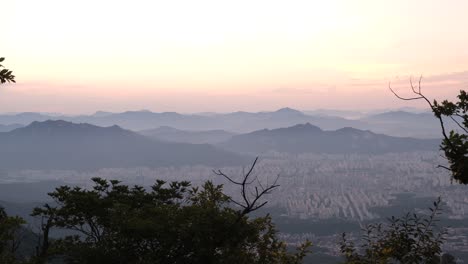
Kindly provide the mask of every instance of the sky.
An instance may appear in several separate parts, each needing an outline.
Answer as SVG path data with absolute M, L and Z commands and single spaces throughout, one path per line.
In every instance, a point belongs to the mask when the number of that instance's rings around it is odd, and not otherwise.
M 27 111 L 71 113 L 91 113 L 98 110 L 119 111 L 146 109 L 157 111 L 197 112 L 260 111 L 289 107 L 306 110 L 321 108 L 354 110 L 392 108 L 407 106 L 424 107 L 422 102 L 401 102 L 388 91 L 389 82 L 401 95 L 409 95 L 409 77 L 417 79 L 422 75 L 423 90 L 430 98 L 453 98 L 457 91 L 468 87 L 468 0 L 266 0 L 233 1 L 215 0 L 131 0 L 67 0 L 0 0 L 1 14 L 0 57 L 6 57 L 4 65 L 13 70 L 17 79 L 17 84 L 0 86 L 0 112 L 22 112 Z

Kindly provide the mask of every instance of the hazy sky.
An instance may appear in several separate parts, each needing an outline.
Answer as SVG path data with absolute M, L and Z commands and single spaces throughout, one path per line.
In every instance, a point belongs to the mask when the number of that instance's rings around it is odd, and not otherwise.
M 250 111 L 275 109 L 286 106 L 302 109 L 328 108 L 349 109 L 385 108 L 395 106 L 419 106 L 410 102 L 399 102 L 386 90 L 389 80 L 402 92 L 406 90 L 410 75 L 424 75 L 423 86 L 430 97 L 446 97 L 468 87 L 468 0 L 331 0 L 277 1 L 169 0 L 159 1 L 129 0 L 125 1 L 109 0 L 1 0 L 0 56 L 6 57 L 5 65 L 14 70 L 18 84 L 0 87 L 0 111 L 33 111 L 75 113 L 99 110 L 121 111 L 132 109 L 191 112 L 245 110 Z

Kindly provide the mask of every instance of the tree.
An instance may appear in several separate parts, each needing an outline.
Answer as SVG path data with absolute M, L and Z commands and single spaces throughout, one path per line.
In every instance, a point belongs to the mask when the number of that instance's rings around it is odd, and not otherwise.
M 415 97 L 403 97 L 399 95 L 389 86 L 390 91 L 398 98 L 402 100 L 406 100 L 410 101 L 415 100 L 422 100 L 426 101 L 435 116 L 439 121 L 441 127 L 443 139 L 440 148 L 444 153 L 449 165 L 448 167 L 441 165 L 438 166 L 451 172 L 452 176 L 452 179 L 461 184 L 468 184 L 468 94 L 462 89 L 457 97 L 459 101 L 453 102 L 446 100 L 439 102 L 436 100 L 430 101 L 422 92 L 421 82 L 422 78 L 420 78 L 417 88 L 410 79 L 411 90 L 415 95 Z M 445 119 L 448 119 L 454 123 L 458 129 L 456 130 L 447 131 L 445 121 Z
M 251 218 L 248 214 L 262 206 L 249 200 L 249 210 L 244 207 L 236 209 L 232 199 L 222 192 L 222 185 L 215 185 L 209 181 L 200 187 L 192 187 L 188 181 L 167 183 L 159 180 L 148 190 L 140 186 L 127 186 L 118 181 L 93 178 L 94 187 L 90 190 L 77 187 L 61 186 L 49 195 L 54 199 L 56 206 L 47 205 L 34 209 L 33 215 L 42 217 L 53 228 L 64 229 L 76 233 L 51 243 L 47 257 L 57 256 L 65 259 L 67 263 L 289 263 L 300 263 L 308 252 L 309 242 L 299 245 L 297 253 L 287 252 L 286 244 L 278 240 L 275 228 L 270 216 Z M 252 182 L 249 178 L 255 162 L 242 181 L 245 185 Z M 264 192 L 257 192 L 256 202 L 262 198 Z M 271 190 L 273 185 L 264 188 Z
M 22 229 L 22 225 L 26 222 L 21 218 L 17 216 L 14 217 L 8 216 L 2 207 L 0 207 L 0 263 L 15 263 L 16 259 L 15 253 L 16 253 L 20 245 L 21 241 L 20 237 L 20 233 Z
M 7 82 L 9 83 L 11 82 L 15 83 L 15 77 L 12 72 L 11 70 L 7 69 L 2 65 L 0 64 L 0 84 L 3 84 Z M 6 58 L 0 57 L 0 63 L 3 62 L 5 59 Z
M 364 228 L 364 234 L 361 240 L 361 245 L 358 247 L 343 234 L 342 240 L 340 248 L 348 264 L 354 264 L 379 263 L 383 264 L 390 263 L 403 263 L 408 264 L 425 263 L 430 264 L 449 263 L 453 263 L 454 257 L 448 254 L 442 254 L 441 247 L 445 239 L 446 231 L 438 229 L 436 224 L 438 221 L 437 216 L 441 214 L 441 201 L 440 198 L 429 209 L 431 214 L 422 216 L 415 214 L 408 214 L 401 218 L 391 217 L 386 224 L 371 224 Z

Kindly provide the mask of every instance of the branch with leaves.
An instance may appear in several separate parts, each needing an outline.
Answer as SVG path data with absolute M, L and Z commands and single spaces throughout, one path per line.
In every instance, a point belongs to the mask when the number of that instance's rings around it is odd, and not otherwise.
M 430 101 L 422 92 L 421 82 L 422 78 L 421 76 L 417 86 L 414 85 L 412 79 L 410 79 L 411 90 L 415 96 L 413 97 L 403 97 L 393 90 L 389 83 L 389 90 L 399 99 L 408 101 L 419 100 L 423 100 L 427 102 L 436 118 L 439 120 L 443 138 L 440 148 L 444 153 L 449 164 L 448 168 L 447 166 L 440 165 L 437 167 L 446 169 L 452 173 L 452 179 L 461 184 L 468 184 L 468 96 L 465 90 L 460 90 L 457 102 L 452 102 L 445 100 L 440 103 L 436 100 Z M 458 129 L 456 130 L 447 131 L 447 130 L 444 118 L 448 118 L 455 124 Z
M 0 84 L 8 83 L 13 82 L 11 83 L 15 83 L 15 77 L 12 72 L 11 70 L 7 69 L 1 64 L 0 65 Z M 0 63 L 4 61 L 5 59 L 6 58 L 0 57 Z

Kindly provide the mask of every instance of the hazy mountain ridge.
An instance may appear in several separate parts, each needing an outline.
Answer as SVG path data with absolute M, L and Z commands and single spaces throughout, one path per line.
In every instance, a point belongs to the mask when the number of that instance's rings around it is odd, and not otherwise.
M 371 115 L 370 115 L 361 119 L 361 121 L 370 124 L 370 130 L 377 132 L 391 135 L 412 137 L 427 138 L 441 138 L 440 129 L 440 124 L 438 119 L 434 117 L 433 113 L 429 112 L 419 113 L 415 113 L 403 111 L 392 111 Z M 450 121 L 445 123 L 446 130 L 457 130 L 456 124 Z
M 421 150 L 426 151 L 436 151 L 441 140 L 433 139 L 421 139 L 393 137 L 348 127 L 332 131 L 325 131 L 316 126 L 306 123 L 286 128 L 274 129 L 273 130 L 265 129 L 242 135 L 233 136 L 232 139 L 218 145 L 229 150 L 244 153 L 256 153 L 258 154 L 273 151 L 291 153 L 316 153 L 339 154 L 365 153 L 372 154 L 378 154 L 394 152 L 404 152 Z
M 303 112 L 289 108 L 283 108 L 276 111 L 268 112 L 258 112 L 254 113 L 241 111 L 229 113 L 191 114 L 182 114 L 174 112 L 167 112 L 157 113 L 145 110 L 139 111 L 130 111 L 119 113 L 115 113 L 99 111 L 92 115 L 70 116 L 61 116 L 32 113 L 27 113 L 0 115 L 0 124 L 10 124 L 14 123 L 26 125 L 34 121 L 57 120 L 64 120 L 76 123 L 87 123 L 99 126 L 110 126 L 115 125 L 135 131 L 149 130 L 165 126 L 180 130 L 195 131 L 223 130 L 234 133 L 246 133 L 266 128 L 271 129 L 293 126 L 297 124 L 310 123 L 326 130 L 334 130 L 346 127 L 351 127 L 364 130 L 369 130 L 379 133 L 395 136 L 400 136 L 424 138 L 440 138 L 439 124 L 431 113 L 419 113 L 403 111 L 392 111 L 366 115 L 358 119 L 349 119 L 331 115 L 335 112 L 338 116 L 346 111 L 323 110 Z
M 434 118 L 434 113 L 414 113 L 403 111 L 389 111 L 387 112 L 372 115 L 362 118 L 362 120 L 374 121 L 379 122 L 413 122 L 416 120 L 420 120 L 436 122 L 438 121 Z
M 51 115 L 39 113 L 29 112 L 22 112 L 24 113 L 8 114 L 1 114 L 0 117 L 0 124 L 6 125 L 15 124 L 27 125 L 35 121 L 45 121 L 51 119 L 55 119 L 56 117 Z
M 398 112 L 417 113 L 415 114 L 424 113 L 431 113 L 429 109 L 423 109 L 408 107 L 403 107 L 395 109 L 386 109 L 364 110 L 349 110 L 327 109 L 322 109 L 308 110 L 302 111 L 306 114 L 311 115 L 334 116 L 354 120 L 366 118 L 366 117 L 380 114 L 390 112 Z
M 340 117 L 322 116 L 313 116 L 307 115 L 300 111 L 289 108 L 283 108 L 276 111 L 270 112 L 258 112 L 254 113 L 241 111 L 231 113 L 206 115 L 198 114 L 181 114 L 173 112 L 168 112 L 156 113 L 145 110 L 141 111 L 129 111 L 120 113 L 98 112 L 92 115 L 70 116 L 49 116 L 44 114 L 32 113 L 24 113 L 13 115 L 0 115 L 0 124 L 7 124 L 16 123 L 27 125 L 34 121 L 57 120 L 63 120 L 76 123 L 87 123 L 99 126 L 107 126 L 118 125 L 123 128 L 138 131 L 152 129 L 156 127 L 167 126 L 182 130 L 225 130 L 231 132 L 245 133 L 264 128 L 277 128 L 295 125 L 295 124 L 308 122 L 316 124 L 324 129 L 337 129 L 344 126 L 362 127 L 364 125 L 355 120 L 348 120 Z
M 88 124 L 77 124 L 61 120 L 57 121 L 34 122 L 23 128 L 19 128 L 9 132 L 0 133 L 0 166 L 4 169 L 85 169 L 131 167 L 145 166 L 149 167 L 162 166 L 175 166 L 199 164 L 216 166 L 221 165 L 239 165 L 246 161 L 241 156 L 218 149 L 210 145 L 158 142 L 128 130 L 123 129 L 116 125 L 109 127 L 100 127 Z

